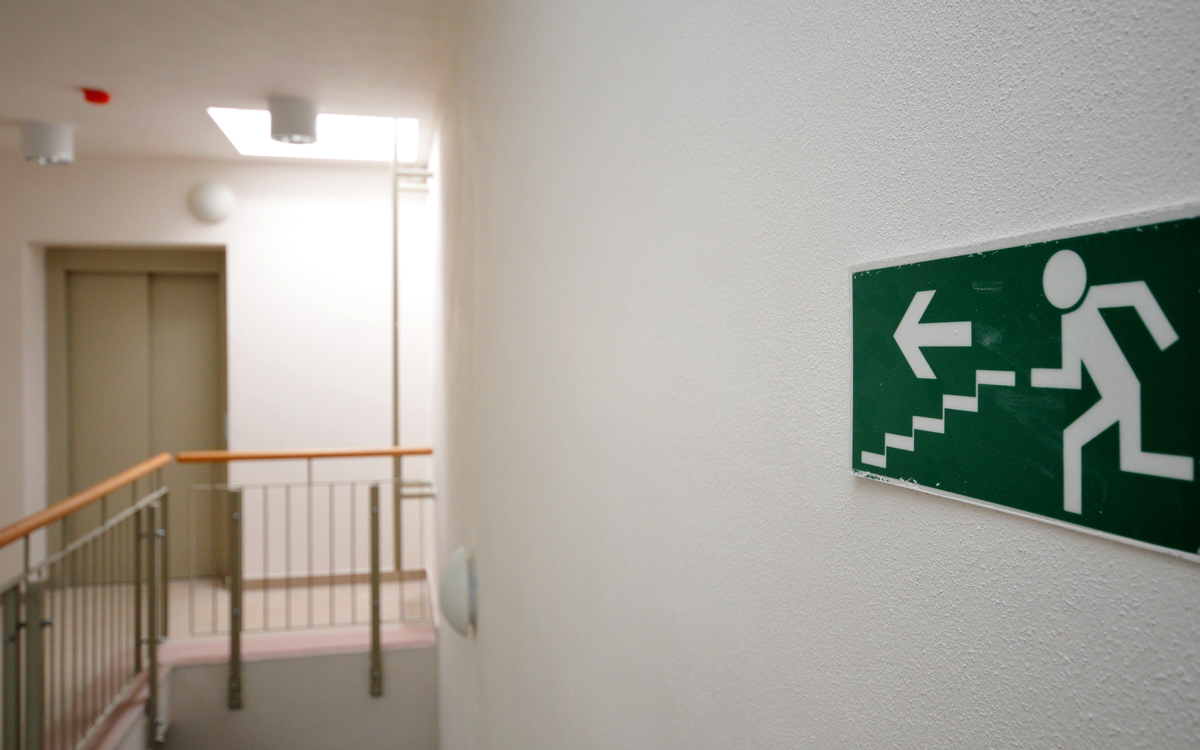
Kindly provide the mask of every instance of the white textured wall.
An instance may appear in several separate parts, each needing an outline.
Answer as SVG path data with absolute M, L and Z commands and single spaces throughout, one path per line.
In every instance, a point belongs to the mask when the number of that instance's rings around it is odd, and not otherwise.
M 449 633 L 441 649 L 444 748 L 733 748 L 1194 747 L 1200 734 L 1200 568 L 1191 563 L 1039 523 L 851 477 L 849 465 L 849 266 L 862 262 L 961 245 L 1200 198 L 1200 15 L 1186 2 L 993 3 L 791 2 L 469 2 L 462 15 L 456 90 L 444 128 L 447 189 L 448 459 L 444 551 L 466 542 L 477 552 L 480 592 L 479 634 L 469 641 Z

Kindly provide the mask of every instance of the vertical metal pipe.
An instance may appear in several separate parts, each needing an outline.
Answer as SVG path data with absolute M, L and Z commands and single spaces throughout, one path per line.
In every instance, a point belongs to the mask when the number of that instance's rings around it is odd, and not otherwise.
M 3 750 L 18 750 L 20 739 L 20 635 L 19 631 L 21 598 L 19 582 L 6 590 L 0 597 L 0 603 L 3 607 L 3 709 L 0 719 L 3 723 Z
M 25 729 L 25 750 L 43 750 L 44 742 L 44 698 L 45 678 L 43 666 L 43 615 L 42 584 L 38 582 L 28 582 L 26 590 L 26 633 L 25 708 L 26 712 Z
M 393 154 L 391 174 L 392 220 L 392 257 L 393 261 L 392 286 L 393 359 L 392 386 L 393 408 L 392 440 L 393 446 L 399 446 L 401 438 L 401 318 L 399 228 L 400 207 L 399 200 L 399 170 L 397 149 L 398 125 L 394 120 L 393 125 Z M 393 477 L 398 478 L 401 472 L 401 460 L 399 456 L 393 458 Z
M 401 274 L 399 240 L 400 203 L 398 154 L 397 149 L 398 124 L 394 120 L 392 174 L 391 178 L 393 221 L 393 317 L 393 411 L 392 440 L 393 446 L 400 446 L 402 437 L 401 423 L 402 409 L 402 362 Z M 402 522 L 399 512 L 399 500 L 397 500 L 394 521 L 394 546 L 395 566 L 398 573 L 402 567 Z M 397 493 L 402 483 L 403 469 L 402 456 L 394 456 L 393 461 L 393 492 Z
M 370 694 L 377 697 L 383 694 L 382 675 L 380 589 L 380 511 L 379 484 L 373 484 L 370 491 L 371 523 L 370 529 L 371 537 L 371 570 L 370 574 L 371 596 L 371 657 Z
M 232 490 L 230 494 L 230 558 L 229 565 L 231 581 L 230 588 L 230 653 L 228 706 L 232 709 L 240 709 L 242 705 L 241 660 L 242 604 L 242 496 L 240 490 Z
M 162 548 L 162 530 L 158 522 L 161 517 L 157 512 L 159 504 L 153 503 L 147 507 L 150 531 L 147 537 L 148 623 L 148 688 L 149 696 L 146 706 L 148 725 L 148 736 L 157 740 L 159 733 L 158 696 L 159 689 L 158 670 L 158 640 L 160 620 L 160 593 L 159 558 Z

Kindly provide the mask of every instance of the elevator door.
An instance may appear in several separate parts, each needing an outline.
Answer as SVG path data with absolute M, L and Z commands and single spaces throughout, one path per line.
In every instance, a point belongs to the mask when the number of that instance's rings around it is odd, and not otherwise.
M 159 452 L 224 448 L 224 377 L 223 320 L 219 274 L 195 273 L 113 272 L 90 270 L 67 270 L 63 277 L 65 353 L 66 492 L 75 493 Z M 171 464 L 163 469 L 164 483 L 172 489 L 169 504 L 170 571 L 173 575 L 221 573 L 223 557 L 220 537 L 223 530 L 211 508 L 189 508 L 189 487 L 225 479 L 212 466 Z M 100 522 L 100 508 L 95 505 L 70 524 L 69 538 L 77 538 Z M 109 499 L 109 515 L 129 505 L 130 494 Z M 203 539 L 192 555 L 191 539 Z

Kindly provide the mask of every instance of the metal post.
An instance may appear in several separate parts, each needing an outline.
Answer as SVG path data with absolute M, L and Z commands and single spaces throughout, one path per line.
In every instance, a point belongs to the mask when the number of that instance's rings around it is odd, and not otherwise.
M 241 660 L 242 602 L 243 575 L 242 564 L 242 498 L 240 490 L 231 490 L 230 495 L 230 650 L 228 705 L 230 709 L 240 709 L 242 705 Z
M 134 597 L 134 631 L 135 638 L 134 661 L 134 673 L 140 673 L 142 669 L 142 648 L 144 641 L 143 635 L 142 550 L 143 543 L 142 518 L 143 511 L 139 510 L 134 512 L 134 583 L 133 587 Z
M 169 599 L 170 571 L 169 546 L 170 542 L 169 525 L 169 515 L 170 494 L 169 490 L 163 496 L 161 503 L 162 515 L 161 538 L 162 595 L 162 621 L 161 634 L 164 639 L 169 636 Z
M 158 559 L 162 549 L 163 530 L 157 523 L 158 517 L 156 503 L 148 506 L 149 528 L 147 551 L 148 609 L 148 682 L 149 696 L 146 706 L 147 719 L 149 724 L 149 735 L 156 743 L 162 741 L 162 726 L 164 722 L 160 721 L 158 706 L 159 680 L 158 669 L 158 647 L 161 615 L 159 607 L 160 583 Z
M 2 715 L 3 729 L 3 750 L 18 750 L 20 739 L 20 605 L 21 600 L 19 583 L 6 590 L 0 598 L 3 608 L 3 711 Z
M 397 456 L 395 460 L 393 492 L 394 500 L 394 513 L 393 520 L 395 571 L 402 576 L 403 566 L 403 518 L 402 514 L 403 486 L 403 478 L 401 457 Z M 403 592 L 403 582 L 400 588 Z
M 379 484 L 373 484 L 370 489 L 370 543 L 371 553 L 370 557 L 371 617 L 371 659 L 370 694 L 377 697 L 383 695 L 382 674 L 381 629 L 380 560 L 380 513 Z
M 43 716 L 45 684 L 43 666 L 43 615 L 42 584 L 38 582 L 28 582 L 25 596 L 26 608 L 25 690 L 26 696 L 25 707 L 26 715 L 25 728 L 26 750 L 42 750 L 44 745 L 44 733 Z

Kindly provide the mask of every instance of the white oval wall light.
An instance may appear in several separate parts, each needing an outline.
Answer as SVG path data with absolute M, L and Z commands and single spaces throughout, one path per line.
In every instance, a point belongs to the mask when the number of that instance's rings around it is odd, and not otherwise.
M 197 185 L 189 192 L 188 203 L 191 211 L 196 218 L 207 223 L 213 224 L 221 222 L 229 216 L 234 206 L 235 200 L 234 194 L 230 188 L 219 182 L 207 181 Z
M 316 129 L 317 107 L 314 102 L 299 97 L 287 96 L 272 96 L 267 99 L 271 116 L 271 139 L 285 143 L 298 144 L 308 144 L 315 143 L 317 139 Z
M 26 161 L 43 165 L 68 165 L 74 162 L 74 153 L 73 128 L 67 124 L 44 122 L 26 122 L 21 124 L 20 133 L 22 152 Z
M 473 557 L 463 548 L 458 548 L 448 559 L 442 567 L 439 588 L 440 607 L 448 623 L 461 635 L 466 636 L 476 621 L 476 581 Z

